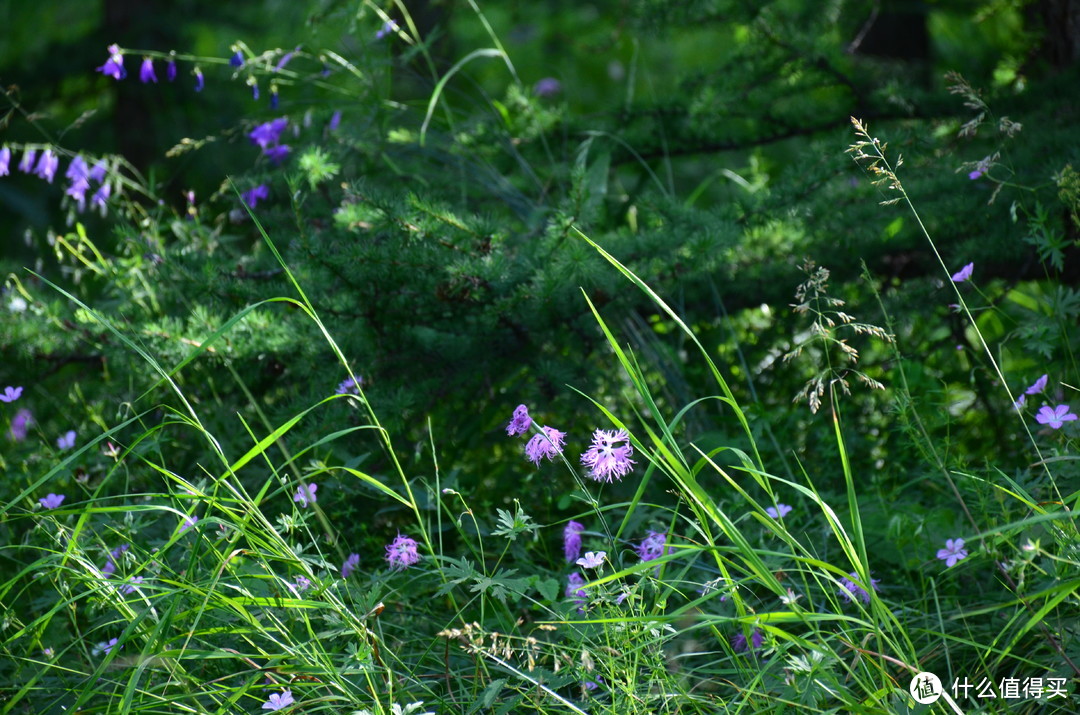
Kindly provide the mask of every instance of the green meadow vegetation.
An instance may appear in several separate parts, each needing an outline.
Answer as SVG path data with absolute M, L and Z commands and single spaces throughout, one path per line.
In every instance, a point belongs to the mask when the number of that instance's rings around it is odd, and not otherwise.
M 1080 11 L 1064 0 L 561 2 L 315 0 L 238 2 L 0 3 L 9 32 L 0 51 L 0 713 L 618 713 L 1074 713 L 1080 710 L 1080 363 Z

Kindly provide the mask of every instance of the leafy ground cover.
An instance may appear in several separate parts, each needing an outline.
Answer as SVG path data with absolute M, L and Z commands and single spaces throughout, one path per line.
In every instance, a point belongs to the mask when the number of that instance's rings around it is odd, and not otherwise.
M 938 3 L 925 7 L 785 2 L 536 6 L 262 2 L 198 22 L 174 7 L 160 16 L 87 12 L 84 23 L 45 23 L 49 8 L 13 8 L 11 22 L 42 26 L 41 40 L 0 52 L 6 110 L 0 130 L 0 227 L 8 234 L 0 310 L 1 712 L 694 713 L 739 712 L 1076 712 L 1080 671 L 1077 420 L 1080 203 L 1076 37 L 1047 18 L 1058 3 Z M 87 66 L 50 71 L 48 44 L 75 48 Z

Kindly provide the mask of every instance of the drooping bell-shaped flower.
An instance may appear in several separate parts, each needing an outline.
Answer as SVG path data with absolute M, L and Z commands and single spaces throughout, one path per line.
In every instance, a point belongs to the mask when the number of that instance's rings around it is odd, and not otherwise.
M 104 64 L 95 70 L 98 71 L 117 80 L 121 80 L 125 78 L 127 73 L 123 66 L 123 55 L 120 50 L 118 45 L 113 44 L 108 46 L 110 57 Z
M 201 92 L 204 87 L 204 75 L 199 67 L 195 67 L 193 71 L 195 78 L 195 92 Z
M 139 78 L 142 83 L 146 83 L 150 82 L 157 83 L 157 79 L 153 64 L 153 60 L 149 57 L 145 57 L 142 62 L 140 69 L 140 73 Z
M 34 171 L 34 173 L 51 184 L 58 168 L 59 160 L 51 149 L 46 149 L 41 155 Z

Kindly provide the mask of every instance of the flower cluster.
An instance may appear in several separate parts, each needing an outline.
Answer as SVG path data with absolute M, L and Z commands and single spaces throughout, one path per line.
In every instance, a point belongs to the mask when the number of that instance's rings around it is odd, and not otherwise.
M 364 381 L 361 376 L 347 378 L 339 384 L 336 390 L 336 394 L 354 394 L 359 395 Z
M 80 213 L 86 208 L 86 195 L 93 187 L 90 182 L 95 182 L 97 186 L 90 199 L 91 205 L 100 209 L 104 215 L 107 203 L 112 193 L 112 185 L 107 180 L 108 166 L 104 159 L 97 161 L 92 168 L 81 155 L 75 155 L 64 175 L 70 182 L 64 193 L 74 200 Z M 59 168 L 60 160 L 51 147 L 46 147 L 39 155 L 37 147 L 25 146 L 18 167 L 21 172 L 35 175 L 51 184 Z M 0 176 L 10 175 L 11 148 L 5 146 L 0 149 Z
M 763 645 L 764 639 L 763 634 L 760 629 L 754 628 L 752 631 L 749 644 L 745 635 L 741 630 L 735 633 L 731 638 L 730 642 L 733 650 L 737 653 L 759 650 Z
M 666 532 L 649 531 L 647 535 L 641 542 L 636 550 L 638 555 L 642 562 L 652 561 L 660 558 L 666 554 L 674 553 L 674 548 L 670 547 L 665 548 L 667 537 Z

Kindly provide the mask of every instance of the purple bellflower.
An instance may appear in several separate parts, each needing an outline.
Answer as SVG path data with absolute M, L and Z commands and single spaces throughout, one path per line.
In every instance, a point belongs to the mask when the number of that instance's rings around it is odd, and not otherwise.
M 267 148 L 264 151 L 264 155 L 270 159 L 272 163 L 276 164 L 280 163 L 286 159 L 291 151 L 290 146 L 282 144 Z
M 65 499 L 65 495 L 58 495 L 50 492 L 46 497 L 39 498 L 39 502 L 44 509 L 54 509 L 59 508 Z
M 94 70 L 101 72 L 106 76 L 110 76 L 117 80 L 121 80 L 125 78 L 127 74 L 123 66 L 123 55 L 120 50 L 118 45 L 113 44 L 108 46 L 110 57 L 104 64 Z
M 244 66 L 244 59 L 243 55 L 239 49 L 236 49 L 231 57 L 229 61 L 230 66 L 240 68 Z
M 293 501 L 301 504 L 302 507 L 306 507 L 309 503 L 316 503 L 316 496 L 317 484 L 313 483 L 299 486 L 293 497 Z
M 23 157 L 18 166 L 19 170 L 24 173 L 32 173 L 36 159 L 37 149 L 25 148 Z
M 293 50 L 286 53 L 281 58 L 276 65 L 276 70 L 281 70 L 292 60 L 299 48 L 298 47 Z
M 958 561 L 968 557 L 968 552 L 964 547 L 965 541 L 961 538 L 955 539 L 947 539 L 945 548 L 939 549 L 935 557 L 946 562 L 946 567 L 953 567 Z
M 140 576 L 132 576 L 120 589 L 121 593 L 125 595 L 129 595 L 135 592 L 144 581 L 144 577 Z
M 1048 374 L 1044 374 L 1039 378 L 1030 386 L 1025 391 L 1025 395 L 1033 395 L 1043 392 L 1047 385 L 1048 381 Z
M 596 429 L 593 436 L 593 443 L 586 452 L 582 454 L 580 460 L 582 464 L 590 468 L 589 477 L 597 481 L 605 481 L 609 483 L 615 479 L 619 480 L 633 469 L 634 461 L 629 458 L 633 455 L 633 448 L 629 443 L 629 435 L 625 430 L 609 431 Z M 623 445 L 615 446 L 620 442 L 627 442 Z
M 1017 411 L 1021 411 L 1026 402 L 1026 394 L 1021 394 L 1014 402 L 1014 407 Z
M 398 25 L 392 20 L 387 20 L 375 35 L 375 40 L 380 40 L 398 30 Z
M 33 418 L 30 410 L 24 408 L 18 410 L 12 419 L 9 434 L 10 439 L 17 442 L 22 441 L 26 438 L 29 426 L 33 424 Z
M 11 156 L 11 150 L 5 146 L 0 149 L 0 176 L 6 176 L 10 173 L 9 168 Z
M 182 534 L 192 527 L 196 525 L 199 520 L 199 516 L 190 516 L 185 519 L 180 528 L 179 534 Z
M 0 402 L 9 403 L 16 401 L 23 394 L 23 387 L 19 386 L 15 387 L 7 386 L 4 390 L 3 394 L 0 394 Z
M 1038 423 L 1046 425 L 1053 429 L 1059 429 L 1063 426 L 1064 422 L 1077 420 L 1078 418 L 1076 414 L 1070 412 L 1070 407 L 1066 403 L 1053 408 L 1045 405 L 1038 411 L 1035 418 Z
M 336 131 L 340 125 L 342 114 L 340 110 L 336 110 L 332 115 L 330 120 L 328 124 L 328 131 Z
M 86 162 L 81 155 L 76 155 L 70 163 L 68 168 L 65 173 L 65 178 L 75 181 L 89 178 L 89 168 Z
M 52 183 L 60 161 L 51 149 L 46 149 L 41 155 L 34 171 L 34 173 L 51 184 Z
M 858 577 L 856 573 L 852 572 L 848 577 L 841 580 L 842 587 L 839 591 L 840 595 L 846 598 L 848 602 L 854 602 L 856 598 L 861 599 L 865 604 L 870 604 L 870 594 L 855 581 Z M 881 580 L 871 579 L 871 585 L 874 591 L 878 591 L 878 584 Z
M 153 64 L 153 60 L 149 57 L 144 57 L 141 64 L 139 78 L 141 83 L 149 83 L 147 82 L 157 83 L 157 79 Z
M 269 196 L 269 187 L 265 184 L 261 184 L 241 194 L 244 203 L 254 209 L 260 200 L 266 200 Z
M 92 169 L 88 173 L 87 178 L 100 183 L 104 182 L 107 172 L 107 164 L 103 158 L 95 163 Z
M 541 432 L 535 434 L 525 446 L 526 455 L 537 467 L 543 458 L 547 458 L 553 461 L 562 453 L 566 433 L 543 425 Z
M 967 264 L 959 271 L 951 276 L 951 281 L 958 283 L 967 281 L 972 277 L 974 264 L 973 262 Z
M 279 94 L 278 89 L 276 84 L 272 84 L 270 89 L 271 93 L 270 98 L 270 105 L 271 109 L 276 110 L 279 105 Z
M 342 578 L 348 578 L 355 570 L 359 564 L 360 558 L 358 554 L 352 552 L 341 567 L 341 574 Z
M 270 711 L 276 711 L 284 709 L 295 702 L 290 689 L 286 689 L 280 694 L 271 694 L 267 702 L 263 703 L 262 709 Z
M 395 570 L 403 570 L 419 562 L 421 558 L 418 552 L 418 543 L 413 539 L 407 536 L 403 536 L 399 534 L 391 544 L 386 547 L 386 558 L 391 568 Z
M 573 563 L 579 558 L 582 544 L 581 534 L 585 528 L 581 523 L 574 521 L 569 521 L 564 530 L 563 538 L 564 540 L 564 553 L 567 563 Z
M 976 180 L 983 175 L 983 171 L 977 169 L 972 171 L 968 175 L 969 180 Z
M 522 404 L 515 408 L 512 418 L 506 427 L 508 436 L 513 436 L 526 433 L 531 426 L 532 420 L 530 416 L 526 405 Z
M 104 215 L 106 211 L 106 205 L 111 193 L 111 186 L 107 183 L 103 183 L 97 190 L 92 197 L 91 200 L 92 205 L 101 209 L 102 214 Z
M 174 57 L 170 57 L 166 69 L 166 77 L 169 82 L 174 82 L 177 76 L 177 69 L 176 62 Z
M 86 197 L 85 198 L 86 191 L 90 189 L 90 184 L 86 178 L 78 178 L 73 181 L 69 187 L 65 190 L 65 194 L 73 198 L 78 203 L 78 209 L 80 213 L 84 210 Z
M 196 66 L 193 71 L 195 77 L 195 81 L 194 92 L 200 92 L 204 89 L 205 80 L 204 76 L 200 68 Z

